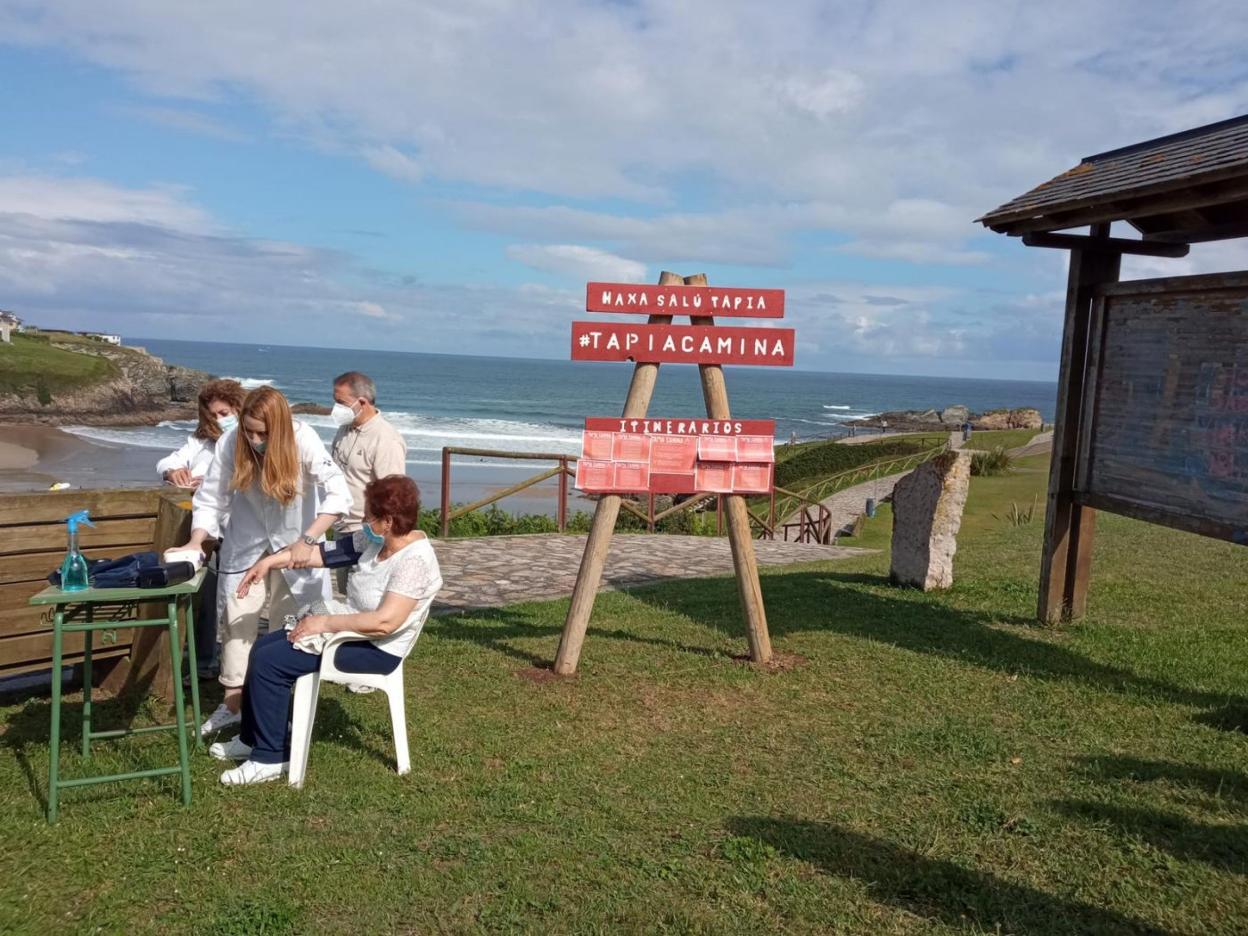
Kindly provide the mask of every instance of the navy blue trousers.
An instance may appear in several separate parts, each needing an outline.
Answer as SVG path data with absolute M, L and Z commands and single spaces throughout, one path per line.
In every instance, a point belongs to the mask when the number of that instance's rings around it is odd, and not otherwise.
M 292 691 L 296 679 L 319 670 L 321 657 L 298 650 L 290 643 L 285 630 L 277 630 L 263 636 L 253 645 L 242 695 L 240 740 L 253 748 L 250 759 L 262 763 L 281 763 L 290 759 L 289 721 L 291 717 Z M 384 652 L 369 640 L 358 640 L 342 644 L 337 649 L 335 663 L 340 671 L 350 673 L 389 674 L 402 662 L 400 657 Z

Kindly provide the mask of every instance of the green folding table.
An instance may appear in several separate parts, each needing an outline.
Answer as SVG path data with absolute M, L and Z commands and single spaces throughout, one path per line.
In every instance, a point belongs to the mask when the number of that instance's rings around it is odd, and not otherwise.
M 31 605 L 53 606 L 52 703 L 47 817 L 50 824 L 57 821 L 59 793 L 62 789 L 108 782 L 181 773 L 183 804 L 190 805 L 191 797 L 188 732 L 202 748 L 198 727 L 201 719 L 193 622 L 192 600 L 205 579 L 206 570 L 201 568 L 189 581 L 163 588 L 108 588 L 65 591 L 51 585 L 29 599 Z M 159 626 L 168 630 L 172 667 L 176 721 L 171 724 L 130 729 L 92 731 L 92 657 L 94 632 Z M 169 730 L 177 732 L 179 752 L 179 766 L 63 780 L 59 775 L 63 653 L 64 635 L 79 632 L 84 634 L 82 735 L 81 742 L 83 760 L 90 760 L 92 741 Z M 181 672 L 182 653 L 178 611 L 185 613 L 191 684 L 192 722 L 187 722 Z M 164 603 L 166 611 L 165 617 L 131 620 L 121 618 L 140 604 Z

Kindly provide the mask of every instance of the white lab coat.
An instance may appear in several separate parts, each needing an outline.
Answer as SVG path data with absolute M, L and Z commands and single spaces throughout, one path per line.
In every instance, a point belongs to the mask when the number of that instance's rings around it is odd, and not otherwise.
M 205 440 L 190 434 L 184 444 L 178 449 L 158 462 L 156 469 L 159 477 L 163 479 L 166 472 L 182 468 L 189 469 L 193 477 L 204 477 L 214 456 L 216 440 Z
M 276 551 L 298 540 L 318 514 L 347 514 L 352 504 L 344 475 L 312 428 L 296 419 L 294 429 L 302 477 L 302 490 L 288 506 L 264 494 L 257 482 L 243 492 L 231 489 L 236 444 L 249 444 L 239 440 L 237 427 L 226 432 L 216 443 L 214 456 L 202 483 L 193 496 L 193 528 L 204 529 L 211 536 L 220 538 L 228 516 L 228 532 L 221 545 L 220 574 L 224 588 L 235 588 L 243 573 L 267 551 Z M 281 570 L 296 601 L 301 605 L 331 598 L 330 579 L 325 569 L 286 569 Z

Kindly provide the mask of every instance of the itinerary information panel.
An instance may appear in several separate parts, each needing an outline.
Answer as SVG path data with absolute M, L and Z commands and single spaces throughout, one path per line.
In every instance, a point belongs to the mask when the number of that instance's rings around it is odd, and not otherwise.
M 774 422 L 769 420 L 657 419 L 590 418 L 585 421 L 582 458 L 578 461 L 576 488 L 589 493 L 648 493 L 681 494 L 708 493 L 763 494 L 771 492 L 774 462 Z

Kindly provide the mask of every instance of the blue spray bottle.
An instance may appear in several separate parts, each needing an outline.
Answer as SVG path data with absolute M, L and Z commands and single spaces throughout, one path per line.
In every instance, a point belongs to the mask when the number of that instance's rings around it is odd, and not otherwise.
M 84 590 L 89 587 L 88 569 L 86 561 L 80 551 L 78 543 L 78 525 L 83 522 L 88 526 L 95 526 L 91 523 L 87 509 L 73 514 L 66 519 L 68 530 L 68 551 L 61 567 L 61 587 L 63 591 L 75 591 Z

